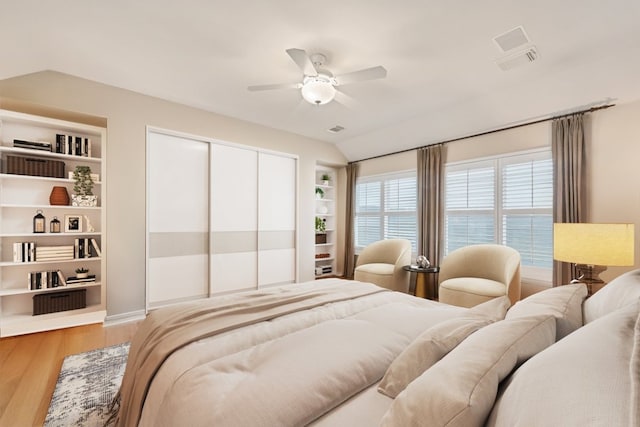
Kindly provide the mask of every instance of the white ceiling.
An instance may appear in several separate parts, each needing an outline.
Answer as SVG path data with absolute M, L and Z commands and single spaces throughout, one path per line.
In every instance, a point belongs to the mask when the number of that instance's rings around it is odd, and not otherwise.
M 607 103 L 623 103 L 640 98 L 640 0 L 540 0 L 527 2 L 510 0 L 397 0 L 327 0 L 323 1 L 289 0 L 154 0 L 0 0 L 0 79 L 50 69 L 334 143 L 350 161 L 419 146 Z M 246 86 L 300 81 L 302 74 L 284 50 L 294 47 L 325 54 L 329 60 L 327 66 L 335 75 L 383 64 L 388 71 L 388 78 L 342 86 L 343 100 L 318 107 L 305 103 L 296 89 L 249 92 Z M 522 24 L 541 55 L 538 61 L 504 72 L 494 62 L 502 54 L 492 38 Z M 326 130 L 338 124 L 346 129 L 334 135 Z

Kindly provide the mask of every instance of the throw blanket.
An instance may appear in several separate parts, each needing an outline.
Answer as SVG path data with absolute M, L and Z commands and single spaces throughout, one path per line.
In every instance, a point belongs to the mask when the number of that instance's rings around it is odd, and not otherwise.
M 114 400 L 120 405 L 116 422 L 117 426 L 132 426 L 138 424 L 150 385 L 164 361 L 175 352 L 193 342 L 238 328 L 330 303 L 336 302 L 387 291 L 374 285 L 358 282 L 337 281 L 326 285 L 311 288 L 303 287 L 299 290 L 295 287 L 277 288 L 263 291 L 244 293 L 225 298 L 217 298 L 153 311 L 141 325 L 132 343 L 125 373 L 120 391 Z M 357 334 L 360 326 L 354 326 L 352 332 Z

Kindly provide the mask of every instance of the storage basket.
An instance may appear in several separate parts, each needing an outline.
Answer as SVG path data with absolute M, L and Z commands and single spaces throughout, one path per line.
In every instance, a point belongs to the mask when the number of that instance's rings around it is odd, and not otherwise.
M 28 157 L 7 155 L 6 158 L 5 172 L 8 174 L 13 174 L 48 177 L 59 178 L 65 178 L 65 163 L 61 161 L 34 157 Z
M 77 309 L 86 308 L 86 289 L 67 290 L 69 291 L 46 293 L 33 296 L 33 315 L 38 315 Z

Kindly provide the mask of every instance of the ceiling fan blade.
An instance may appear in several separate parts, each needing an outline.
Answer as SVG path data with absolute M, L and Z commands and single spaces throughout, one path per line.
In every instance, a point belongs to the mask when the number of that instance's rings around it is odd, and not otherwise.
M 284 83 L 282 84 L 272 84 L 260 85 L 248 86 L 248 91 L 261 91 L 265 90 L 284 89 L 299 89 L 302 85 L 299 83 Z
M 350 109 L 355 109 L 359 106 L 356 100 L 342 91 L 337 90 L 335 96 L 334 101 Z
M 306 76 L 317 76 L 317 71 L 314 66 L 310 59 L 305 50 L 292 48 L 286 50 L 287 53 L 302 71 Z
M 338 85 L 342 85 L 362 81 L 382 78 L 386 77 L 387 73 L 386 69 L 382 66 L 377 66 L 340 75 L 334 77 Z

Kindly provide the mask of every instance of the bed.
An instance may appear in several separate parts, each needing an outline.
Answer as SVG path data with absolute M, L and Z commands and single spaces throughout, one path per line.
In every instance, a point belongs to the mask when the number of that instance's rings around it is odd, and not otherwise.
M 640 329 L 637 320 L 640 307 L 640 269 L 621 276 L 586 301 L 586 288 L 580 284 L 552 288 L 531 296 L 511 307 L 506 296 L 469 309 L 451 306 L 380 288 L 374 284 L 338 279 L 326 279 L 219 297 L 156 310 L 142 323 L 132 343 L 124 379 L 116 401 L 116 425 L 169 426 L 401 426 L 540 426 L 557 425 L 594 426 L 639 425 Z

